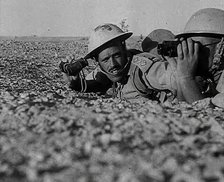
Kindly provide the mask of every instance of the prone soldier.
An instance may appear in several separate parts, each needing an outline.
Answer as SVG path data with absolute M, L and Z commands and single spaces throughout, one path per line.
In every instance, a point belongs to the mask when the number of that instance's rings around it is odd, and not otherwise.
M 97 61 L 98 66 L 91 75 L 83 77 L 79 74 L 69 81 L 70 87 L 75 90 L 85 92 L 100 92 L 105 93 L 112 86 L 114 95 L 128 99 L 135 98 L 143 98 L 156 100 L 163 102 L 167 100 L 172 100 L 185 101 L 189 103 L 208 97 L 212 97 L 216 95 L 219 90 L 217 86 L 223 69 L 222 67 L 223 51 L 222 52 L 224 29 L 224 11 L 219 9 L 208 8 L 200 10 L 194 14 L 192 16 L 187 23 L 183 33 L 176 36 L 178 38 L 177 57 L 166 57 L 166 59 L 162 59 L 157 56 L 150 53 L 145 53 L 134 54 L 126 49 L 125 40 L 131 36 L 131 32 L 125 33 L 115 25 L 111 24 L 105 24 L 97 27 L 90 36 L 89 43 L 89 51 L 84 59 L 92 58 Z M 61 63 L 61 69 L 63 64 Z
M 59 67 L 68 79 L 70 88 L 80 92 L 96 92 L 105 93 L 111 88 L 113 92 L 113 95 L 124 99 L 136 99 L 143 98 L 157 100 L 163 103 L 169 96 L 173 95 L 171 91 L 172 84 L 167 84 L 172 76 L 171 71 L 167 72 L 170 76 L 163 74 L 163 70 L 170 70 L 172 67 L 167 68 L 168 63 L 159 60 L 157 56 L 149 53 L 143 53 L 137 50 L 127 50 L 125 43 L 125 40 L 129 38 L 132 34 L 131 32 L 123 32 L 120 28 L 113 24 L 104 24 L 95 28 L 89 38 L 88 53 L 85 57 L 75 61 L 72 67 L 72 64 L 61 62 Z M 86 60 L 90 58 L 94 59 L 99 64 L 95 70 L 85 77 L 82 73 L 77 74 L 77 71 L 71 71 L 75 68 L 81 68 L 87 65 Z
M 222 82 L 224 61 L 224 11 L 220 9 L 212 8 L 206 8 L 198 11 L 193 14 L 188 21 L 185 27 L 184 32 L 176 36 L 180 40 L 182 40 L 182 43 L 178 45 L 177 49 L 178 55 L 178 60 L 173 59 L 169 59 L 175 68 L 178 79 L 181 94 L 185 101 L 190 102 L 196 101 L 206 97 L 213 97 L 219 92 L 223 92 L 224 87 Z M 190 87 L 192 89 L 186 89 Z

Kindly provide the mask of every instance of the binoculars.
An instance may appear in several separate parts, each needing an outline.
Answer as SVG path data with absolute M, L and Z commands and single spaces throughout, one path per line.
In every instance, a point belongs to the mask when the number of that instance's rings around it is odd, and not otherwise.
M 85 67 L 88 66 L 88 61 L 86 59 L 82 58 L 75 60 L 71 62 L 61 62 L 59 65 L 60 70 L 65 73 L 69 75 L 70 76 L 74 76 L 78 75 L 81 70 Z
M 161 56 L 177 57 L 177 47 L 180 42 L 178 41 L 163 41 L 162 43 L 157 45 L 157 50 L 158 54 L 163 55 Z

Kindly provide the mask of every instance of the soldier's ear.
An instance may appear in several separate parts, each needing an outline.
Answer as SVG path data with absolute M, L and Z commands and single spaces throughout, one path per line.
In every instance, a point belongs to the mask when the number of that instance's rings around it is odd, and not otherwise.
M 94 56 L 92 59 L 97 62 L 99 61 L 97 56 Z
M 91 56 L 87 58 L 89 59 L 93 59 L 91 60 L 97 61 L 97 56 L 95 55 L 91 55 Z

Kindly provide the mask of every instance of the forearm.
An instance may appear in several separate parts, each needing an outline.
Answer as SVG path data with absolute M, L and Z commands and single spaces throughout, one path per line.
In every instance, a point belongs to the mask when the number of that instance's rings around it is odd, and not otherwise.
M 203 99 L 204 97 L 200 90 L 196 81 L 193 77 L 188 77 L 190 78 L 179 78 L 179 79 L 178 83 L 182 94 L 186 102 L 191 103 L 195 102 L 195 101 Z

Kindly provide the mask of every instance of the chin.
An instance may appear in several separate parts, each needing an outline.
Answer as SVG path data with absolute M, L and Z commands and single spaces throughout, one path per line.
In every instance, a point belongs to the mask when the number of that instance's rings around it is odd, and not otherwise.
M 118 76 L 108 75 L 106 76 L 113 82 L 118 82 L 122 80 L 122 76 Z

